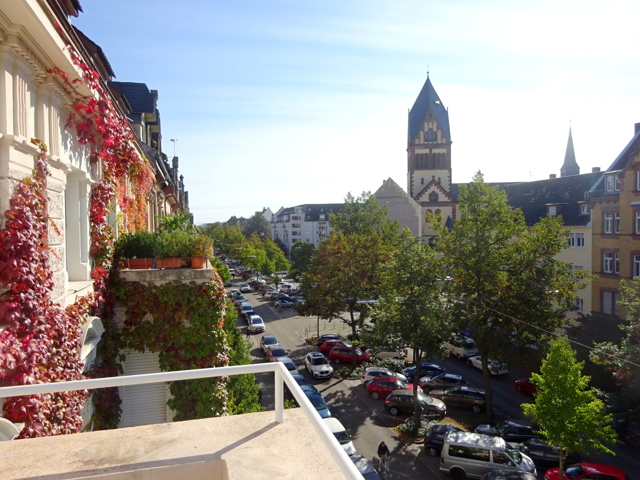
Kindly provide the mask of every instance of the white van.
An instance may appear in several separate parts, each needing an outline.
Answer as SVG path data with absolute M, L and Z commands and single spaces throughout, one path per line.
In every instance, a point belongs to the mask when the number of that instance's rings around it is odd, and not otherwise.
M 242 302 L 240 305 L 240 314 L 244 316 L 247 320 L 248 321 L 252 315 L 255 315 L 255 313 L 252 305 L 248 302 Z
M 324 418 L 323 420 L 329 429 L 331 431 L 342 446 L 347 454 L 350 456 L 355 454 L 356 450 L 350 437 L 346 430 L 340 421 L 333 417 L 328 418 Z
M 474 356 L 479 355 L 479 351 L 476 346 L 475 341 L 469 337 L 458 335 L 453 337 L 452 341 L 444 344 L 445 349 L 447 350 L 458 359 L 465 359 Z
M 537 476 L 537 471 L 531 458 L 517 450 L 508 446 L 504 439 L 499 437 L 466 432 L 449 432 L 445 435 L 441 455 L 440 471 L 447 472 L 456 480 L 467 477 L 480 478 L 487 472 L 498 469 L 505 470 L 525 471 Z

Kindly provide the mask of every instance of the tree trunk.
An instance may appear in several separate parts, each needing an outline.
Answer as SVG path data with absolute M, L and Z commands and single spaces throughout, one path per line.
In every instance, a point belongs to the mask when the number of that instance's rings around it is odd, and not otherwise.
M 421 363 L 422 355 L 422 349 L 418 347 L 419 348 L 414 348 L 414 357 L 416 357 L 416 351 L 417 353 L 417 362 L 414 358 L 416 369 L 413 379 L 413 388 L 414 410 L 414 425 L 420 425 L 421 413 L 421 406 L 418 402 L 418 393 L 419 371 L 419 367 Z
M 356 323 L 354 317 L 353 308 L 350 308 L 350 315 L 352 331 L 352 369 L 355 369 L 357 364 L 356 359 L 356 351 L 355 344 L 353 343 L 356 339 Z

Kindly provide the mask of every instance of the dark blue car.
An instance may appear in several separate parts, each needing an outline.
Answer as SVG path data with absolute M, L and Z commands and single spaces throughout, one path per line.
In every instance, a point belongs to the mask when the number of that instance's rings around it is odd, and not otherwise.
M 421 364 L 419 369 L 419 373 L 417 377 L 418 380 L 423 377 L 432 377 L 440 374 L 445 372 L 445 368 L 439 366 L 435 364 Z M 403 369 L 403 373 L 410 383 L 412 382 L 417 368 L 413 366 Z
M 331 414 L 329 408 L 320 392 L 314 387 L 310 385 L 301 385 L 300 389 L 301 388 L 305 394 L 312 404 L 316 409 L 322 418 L 327 418 L 331 417 Z

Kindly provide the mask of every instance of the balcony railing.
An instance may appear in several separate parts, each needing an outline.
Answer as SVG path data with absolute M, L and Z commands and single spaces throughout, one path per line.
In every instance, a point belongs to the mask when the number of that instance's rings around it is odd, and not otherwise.
M 90 390 L 99 388 L 116 387 L 169 382 L 227 376 L 270 372 L 274 372 L 275 402 L 275 419 L 277 423 L 284 423 L 284 382 L 287 386 L 322 440 L 331 455 L 347 479 L 362 480 L 362 476 L 335 437 L 325 424 L 316 410 L 285 367 L 281 362 L 269 362 L 256 364 L 158 373 L 113 377 L 75 381 L 4 387 L 0 388 L 0 398 L 23 396 L 79 390 Z

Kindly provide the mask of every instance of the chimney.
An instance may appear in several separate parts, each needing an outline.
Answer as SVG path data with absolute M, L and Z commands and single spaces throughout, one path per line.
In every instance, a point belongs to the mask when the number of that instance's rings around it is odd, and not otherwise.
M 593 167 L 592 169 L 592 173 L 595 173 L 600 172 L 600 167 Z M 636 127 L 638 127 L 638 124 L 636 124 Z
M 640 123 L 635 123 L 634 128 L 634 135 L 637 134 L 640 129 Z
M 556 174 L 550 174 L 549 177 L 550 179 L 554 179 L 556 178 Z

